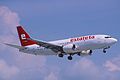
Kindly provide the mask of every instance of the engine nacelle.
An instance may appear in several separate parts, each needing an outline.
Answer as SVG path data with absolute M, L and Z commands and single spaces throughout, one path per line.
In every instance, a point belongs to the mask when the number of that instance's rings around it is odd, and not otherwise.
M 77 46 L 74 44 L 70 44 L 63 46 L 63 51 L 66 53 L 72 53 L 76 52 Z
M 82 56 L 91 55 L 92 51 L 93 50 L 86 50 L 84 51 L 83 51 L 79 54 Z

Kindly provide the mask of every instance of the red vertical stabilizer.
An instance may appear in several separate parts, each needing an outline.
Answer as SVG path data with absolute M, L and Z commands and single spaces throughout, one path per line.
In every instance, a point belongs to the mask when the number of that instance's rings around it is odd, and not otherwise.
M 21 44 L 21 46 L 26 46 L 36 44 L 36 42 L 29 40 L 28 40 L 30 37 L 28 33 L 21 27 L 23 26 L 17 26 L 17 29 L 19 37 Z

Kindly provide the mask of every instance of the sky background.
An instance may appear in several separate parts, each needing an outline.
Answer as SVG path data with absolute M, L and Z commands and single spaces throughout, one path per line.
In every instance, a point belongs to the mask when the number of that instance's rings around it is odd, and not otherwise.
M 112 36 L 118 39 L 119 41 L 120 33 L 120 0 L 0 0 L 0 41 L 1 45 L 0 50 L 0 80 L 81 80 L 115 80 L 119 80 L 120 78 L 120 58 L 119 47 L 120 43 L 118 40 L 118 43 L 114 45 L 108 50 L 107 49 L 107 54 L 105 54 L 100 50 L 95 50 L 92 56 L 82 57 L 77 56 L 73 56 L 73 60 L 72 61 L 68 61 L 66 56 L 63 57 L 65 58 L 61 58 L 54 56 L 37 56 L 21 53 L 16 49 L 3 45 L 2 42 L 6 42 L 20 45 L 17 34 L 16 29 L 16 25 L 22 25 L 32 37 L 42 40 L 49 41 L 79 36 L 94 34 L 107 34 Z

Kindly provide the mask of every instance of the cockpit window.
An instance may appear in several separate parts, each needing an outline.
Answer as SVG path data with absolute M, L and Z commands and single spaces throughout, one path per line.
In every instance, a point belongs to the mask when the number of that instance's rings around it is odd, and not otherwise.
M 108 37 L 104 37 L 107 38 L 111 38 L 111 36 L 106 36 Z

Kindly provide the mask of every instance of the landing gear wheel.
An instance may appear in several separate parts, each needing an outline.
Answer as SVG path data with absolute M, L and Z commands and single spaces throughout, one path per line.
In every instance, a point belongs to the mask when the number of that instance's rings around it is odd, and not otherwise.
M 72 60 L 72 56 L 70 56 L 72 55 L 68 56 L 68 60 Z
M 103 53 L 106 53 L 106 50 L 104 48 Z
M 36 56 L 37 56 L 36 52 L 35 55 Z
M 58 54 L 59 57 L 63 57 L 63 54 Z
M 79 56 L 81 56 L 81 53 L 76 54 Z

